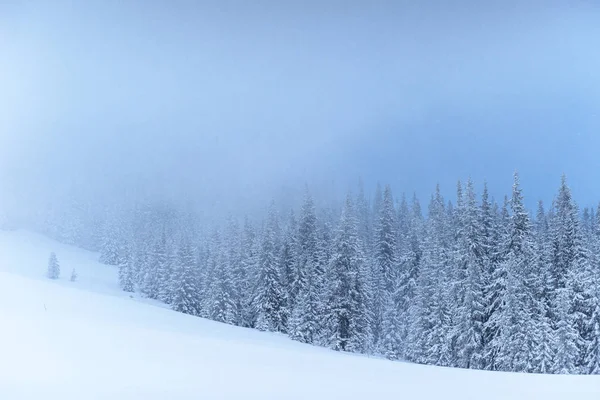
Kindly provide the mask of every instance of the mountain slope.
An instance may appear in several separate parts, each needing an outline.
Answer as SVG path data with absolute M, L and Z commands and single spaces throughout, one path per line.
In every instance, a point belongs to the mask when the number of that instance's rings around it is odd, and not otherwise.
M 22 231 L 0 232 L 0 397 L 10 399 L 193 399 L 377 399 L 381 398 L 448 399 L 562 399 L 566 398 L 595 399 L 600 395 L 600 380 L 593 376 L 548 376 L 460 370 L 408 364 L 340 353 L 291 341 L 282 335 L 265 333 L 218 323 L 173 312 L 156 303 L 119 292 L 116 282 L 116 269 L 96 262 L 97 254 L 57 243 L 42 236 Z M 50 281 L 44 277 L 48 255 L 55 250 L 61 264 L 62 275 L 59 281 Z M 77 268 L 79 282 L 69 282 L 71 268 Z

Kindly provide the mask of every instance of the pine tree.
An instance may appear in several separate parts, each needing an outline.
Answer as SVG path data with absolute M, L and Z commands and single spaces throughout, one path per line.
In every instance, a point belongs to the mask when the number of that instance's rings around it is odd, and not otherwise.
M 290 322 L 290 336 L 294 339 L 307 343 L 313 343 L 318 338 L 321 327 L 321 323 L 318 312 L 321 307 L 323 276 L 323 268 L 320 264 L 318 239 L 317 234 L 317 222 L 314 203 L 310 194 L 306 188 L 304 203 L 301 211 L 298 234 L 299 260 L 296 280 L 294 285 L 297 292 L 296 299 Z
M 289 325 L 290 314 L 294 307 L 295 303 L 295 294 L 293 290 L 293 286 L 295 281 L 296 267 L 298 265 L 297 226 L 295 216 L 292 210 L 284 236 L 280 252 L 279 267 L 282 285 L 284 290 L 285 304 L 283 319 L 283 324 L 287 333 Z
M 118 271 L 119 285 L 123 291 L 128 292 L 134 292 L 134 284 L 133 265 L 131 256 L 128 244 L 123 243 L 120 248 L 119 252 L 117 264 L 118 264 Z
M 361 272 L 364 261 L 361 244 L 358 235 L 357 222 L 353 205 L 350 195 L 348 195 L 336 236 L 333 254 L 327 273 L 327 302 L 325 318 L 327 322 L 328 334 L 328 343 L 334 350 L 349 351 L 363 351 L 367 343 L 367 323 L 365 290 Z
M 399 266 L 397 254 L 396 214 L 391 189 L 388 184 L 384 190 L 376 232 L 375 247 L 375 260 L 377 268 L 375 280 L 378 299 L 376 300 L 375 329 L 379 336 L 379 351 L 389 358 L 395 359 L 399 357 L 401 350 L 399 333 L 397 324 L 399 320 L 398 311 L 398 302 Z
M 76 282 L 78 278 L 78 276 L 75 269 L 72 269 L 72 272 L 70 277 L 70 281 L 72 282 Z
M 490 318 L 495 294 L 492 289 L 492 284 L 497 264 L 496 256 L 499 248 L 497 239 L 498 217 L 497 204 L 490 201 L 487 183 L 484 183 L 484 187 L 481 200 L 480 227 L 481 225 L 480 242 L 483 252 L 483 259 L 482 284 L 484 305 L 482 327 L 482 364 L 482 368 L 487 369 L 493 364 L 492 360 L 488 358 L 488 348 L 493 336 L 493 329 L 490 325 Z
M 555 368 L 556 373 L 574 373 L 585 369 L 586 352 L 589 346 L 590 337 L 589 326 L 593 311 L 591 306 L 592 290 L 589 280 L 589 273 L 590 269 L 589 258 L 585 249 L 578 216 L 578 210 L 572 199 L 570 190 L 566 183 L 566 178 L 563 174 L 560 188 L 555 204 L 555 212 L 552 222 L 552 256 L 551 261 L 553 277 L 555 287 L 553 295 L 553 326 L 557 333 L 558 345 Z
M 172 298 L 171 306 L 173 310 L 184 313 L 194 315 L 199 315 L 201 306 L 199 296 L 200 291 L 197 285 L 197 277 L 194 270 L 196 265 L 193 249 L 187 238 L 184 238 L 179 248 L 176 267 L 173 281 Z
M 234 283 L 231 269 L 226 257 L 226 243 L 219 232 L 215 232 L 211 246 L 209 263 L 210 275 L 208 281 L 209 286 L 207 299 L 208 303 L 206 307 L 209 311 L 210 318 L 216 321 L 230 324 L 234 324 L 236 320 L 236 303 L 233 297 L 233 287 Z M 253 315 L 253 323 L 255 317 Z
M 117 265 L 118 261 L 119 245 L 119 227 L 116 225 L 120 222 L 114 220 L 105 224 L 105 228 L 103 234 L 102 245 L 101 245 L 99 262 L 109 265 Z
M 144 265 L 144 270 L 140 271 L 143 275 L 142 279 L 141 290 L 148 298 L 155 299 L 159 299 L 160 291 L 162 285 L 161 278 L 166 279 L 166 275 L 160 275 L 161 270 L 166 262 L 166 254 L 163 250 L 160 239 L 154 241 L 153 247 Z
M 591 229 L 590 246 L 592 255 L 590 272 L 591 295 L 590 300 L 591 315 L 588 326 L 590 334 L 590 339 L 587 344 L 586 353 L 585 366 L 584 373 L 595 374 L 600 374 L 600 212 L 595 215 L 596 221 L 591 224 Z
M 252 297 L 250 288 L 254 286 L 253 282 L 256 280 L 255 273 L 257 269 L 260 244 L 256 236 L 255 228 L 247 217 L 245 219 L 241 240 L 240 263 L 234 266 L 232 273 L 234 288 L 234 292 L 238 294 L 238 298 L 235 300 L 236 304 L 236 313 L 239 325 L 248 327 L 252 325 L 253 321 L 253 311 L 251 305 Z
M 420 203 L 416 197 L 413 198 L 413 205 L 409 212 L 404 196 L 403 197 L 399 207 L 398 218 L 401 222 L 397 223 L 400 231 L 398 245 L 399 261 L 400 265 L 398 290 L 397 321 L 398 336 L 400 351 L 400 356 L 407 357 L 407 349 L 409 333 L 409 328 L 411 324 L 411 308 L 415 306 L 415 302 L 417 290 L 417 281 L 423 255 L 422 240 L 424 232 L 424 223 Z
M 467 185 L 466 201 L 460 203 L 458 222 L 458 237 L 456 261 L 459 270 L 457 283 L 458 287 L 458 301 L 455 320 L 455 330 L 454 334 L 457 351 L 456 365 L 466 368 L 483 368 L 484 364 L 483 343 L 483 328 L 485 307 L 482 277 L 484 270 L 485 258 L 485 248 L 481 241 L 482 237 L 482 229 L 479 212 L 476 202 L 473 184 L 470 179 Z
M 503 284 L 497 286 L 502 290 L 498 297 L 499 303 L 492 317 L 492 321 L 495 325 L 499 334 L 492 339 L 491 345 L 495 348 L 495 368 L 502 370 L 524 372 L 533 370 L 535 346 L 528 332 L 533 331 L 532 306 L 531 299 L 533 295 L 529 284 L 534 268 L 534 261 L 532 229 L 529 217 L 523 205 L 523 197 L 518 174 L 514 175 L 513 193 L 510 204 L 512 212 L 506 246 L 506 254 L 505 261 L 499 266 L 500 278 L 504 280 Z
M 247 279 L 244 268 L 243 257 L 243 248 L 240 234 L 238 221 L 233 217 L 229 215 L 223 240 L 225 248 L 224 252 L 225 262 L 228 266 L 230 276 L 232 281 L 231 294 L 233 300 L 235 304 L 234 313 L 234 317 L 232 323 L 236 325 L 244 325 L 243 308 L 243 303 L 247 294 L 242 292 L 245 288 L 243 280 Z
M 450 284 L 451 280 L 450 255 L 450 247 L 448 235 L 448 228 L 450 207 L 446 208 L 438 186 L 436 193 L 432 198 L 429 207 L 429 218 L 426 225 L 423 243 L 424 252 L 420 270 L 417 280 L 415 303 L 410 312 L 411 321 L 408 344 L 406 351 L 407 358 L 412 361 L 427 364 L 447 366 L 451 364 L 451 348 L 448 340 L 452 322 L 450 306 Z
M 50 255 L 48 263 L 47 272 L 47 277 L 50 279 L 59 279 L 60 275 L 60 266 L 56 255 L 53 251 Z
M 536 356 L 534 361 L 533 372 L 544 373 L 551 373 L 553 369 L 555 352 L 557 346 L 555 333 L 552 328 L 551 321 L 552 305 L 550 296 L 553 286 L 550 265 L 549 232 L 547 219 L 542 200 L 538 204 L 538 208 L 536 216 L 535 233 L 536 237 L 535 246 L 535 271 L 532 276 L 535 283 L 532 288 L 533 294 L 533 307 L 534 331 L 530 332 L 534 342 Z
M 285 290 L 283 286 L 277 254 L 278 252 L 276 240 L 277 228 L 277 216 L 274 203 L 272 203 L 269 212 L 268 220 L 263 235 L 259 265 L 258 278 L 253 303 L 255 309 L 256 321 L 255 325 L 257 329 L 267 331 L 284 331 L 285 309 Z
M 490 252 L 491 258 L 487 277 L 488 281 L 485 288 L 486 294 L 486 321 L 484 325 L 484 338 L 485 342 L 484 353 L 485 369 L 495 370 L 499 367 L 496 361 L 501 345 L 500 333 L 501 325 L 500 316 L 505 312 L 505 303 L 507 279 L 507 270 L 506 266 L 507 250 L 510 222 L 509 209 L 509 201 L 506 195 L 500 212 L 494 212 L 495 218 L 492 231 L 492 242 L 494 246 Z
M 149 284 L 152 291 L 156 290 L 156 298 L 161 301 L 167 304 L 170 304 L 173 298 L 173 292 L 174 286 L 173 277 L 174 273 L 173 269 L 174 267 L 173 262 L 179 259 L 174 253 L 170 251 L 167 240 L 167 236 L 164 228 L 161 237 L 154 245 L 152 253 L 152 269 L 153 269 L 152 273 L 149 277 L 150 281 Z

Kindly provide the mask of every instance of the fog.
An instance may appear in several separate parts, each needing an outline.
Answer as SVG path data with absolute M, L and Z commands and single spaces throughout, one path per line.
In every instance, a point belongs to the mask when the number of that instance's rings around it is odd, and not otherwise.
M 452 198 L 456 180 L 471 176 L 480 186 L 485 179 L 496 197 L 509 192 L 513 171 L 520 170 L 529 206 L 539 198 L 550 201 L 564 171 L 581 206 L 594 205 L 600 198 L 597 152 L 600 147 L 600 52 L 600 8 L 593 2 L 504 2 L 493 6 L 484 2 L 366 2 L 235 2 L 156 1 L 8 2 L 0 4 L 0 181 L 4 202 L 18 208 L 36 207 L 47 197 L 63 195 L 151 197 L 177 202 L 190 202 L 217 212 L 249 213 L 264 206 L 272 199 L 293 204 L 306 183 L 322 202 L 342 194 L 362 177 L 370 191 L 378 181 L 391 184 L 396 193 L 415 191 L 424 202 L 438 181 L 446 194 Z

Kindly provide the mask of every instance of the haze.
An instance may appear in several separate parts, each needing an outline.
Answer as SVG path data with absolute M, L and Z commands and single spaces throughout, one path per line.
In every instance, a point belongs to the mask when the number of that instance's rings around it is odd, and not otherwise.
M 564 171 L 581 206 L 595 205 L 600 198 L 598 166 L 600 86 L 600 9 L 594 2 L 502 2 L 492 6 L 487 2 L 386 2 L 228 2 L 161 1 L 13 2 L 0 4 L 0 173 L 4 202 L 18 208 L 38 204 L 42 199 L 67 193 L 109 197 L 144 196 L 208 205 L 215 211 L 245 213 L 265 206 L 271 198 L 293 202 L 306 182 L 321 200 L 344 192 L 362 176 L 370 191 L 377 181 L 391 183 L 396 193 L 415 191 L 424 202 L 438 182 L 452 199 L 456 180 L 471 176 L 479 185 L 487 179 L 496 198 L 509 192 L 513 171 L 519 169 L 530 207 L 538 198 L 551 201 Z

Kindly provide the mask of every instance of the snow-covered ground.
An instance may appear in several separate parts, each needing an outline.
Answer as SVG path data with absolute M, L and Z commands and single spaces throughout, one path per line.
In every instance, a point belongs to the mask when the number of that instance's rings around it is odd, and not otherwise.
M 42 236 L 24 231 L 0 231 L 0 399 L 193 399 L 531 399 L 600 399 L 600 376 L 549 376 L 473 371 L 413 365 L 335 352 L 294 342 L 283 336 L 234 327 L 173 312 L 155 303 L 120 292 L 116 284 L 116 269 L 96 263 L 97 254 L 57 243 Z M 47 260 L 51 251 L 55 251 L 61 264 L 61 279 L 53 282 L 45 278 Z M 70 283 L 69 277 L 73 267 L 78 271 L 79 281 Z

